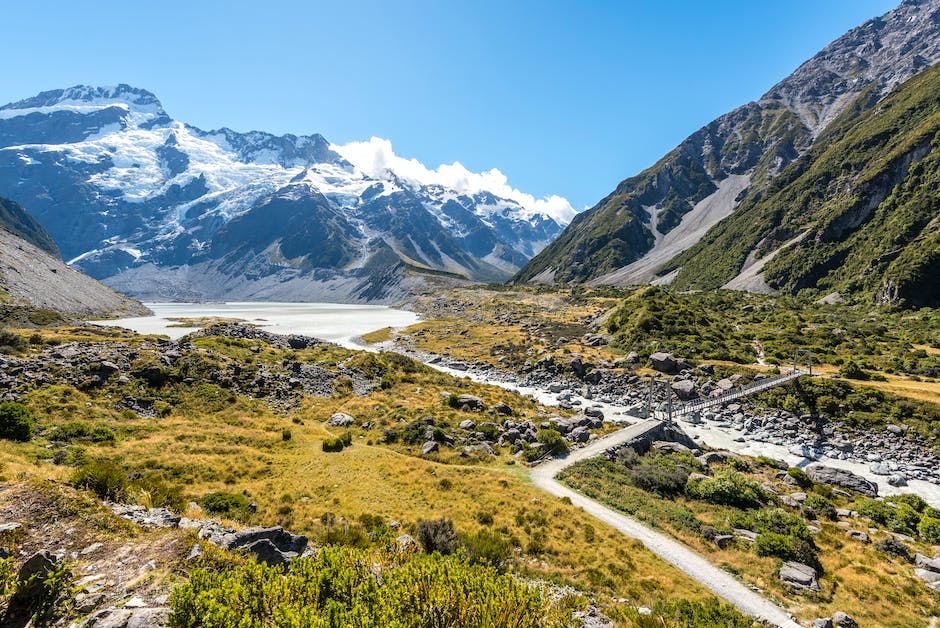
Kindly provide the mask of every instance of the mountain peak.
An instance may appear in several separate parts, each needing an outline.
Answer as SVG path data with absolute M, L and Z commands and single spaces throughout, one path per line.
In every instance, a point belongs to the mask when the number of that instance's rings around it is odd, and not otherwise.
M 63 89 L 57 89 L 45 91 L 33 97 L 1 106 L 0 110 L 43 109 L 64 105 L 100 105 L 125 104 L 134 109 L 147 109 L 149 113 L 156 113 L 165 114 L 162 105 L 155 95 L 150 91 L 125 84 L 119 84 L 115 86 L 99 86 L 77 85 Z

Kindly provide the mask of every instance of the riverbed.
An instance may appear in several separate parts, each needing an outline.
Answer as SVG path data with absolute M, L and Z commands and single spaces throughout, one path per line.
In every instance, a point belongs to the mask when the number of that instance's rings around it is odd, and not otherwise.
M 122 327 L 144 334 L 164 335 L 177 339 L 199 328 L 199 326 L 181 326 L 179 319 L 204 319 L 213 318 L 236 319 L 252 324 L 272 333 L 306 335 L 352 348 L 363 348 L 354 340 L 363 334 L 387 327 L 397 328 L 409 326 L 421 320 L 416 313 L 383 306 L 324 303 L 232 302 L 220 303 L 145 303 L 154 315 L 94 322 L 101 325 Z

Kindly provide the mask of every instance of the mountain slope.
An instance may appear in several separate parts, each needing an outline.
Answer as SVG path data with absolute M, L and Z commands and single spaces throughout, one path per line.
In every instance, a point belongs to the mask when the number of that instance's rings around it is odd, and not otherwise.
M 793 292 L 806 289 L 828 292 L 861 292 L 880 302 L 903 302 L 916 306 L 940 306 L 940 145 L 940 63 L 903 84 L 872 108 L 869 104 L 872 94 L 864 94 L 825 130 L 811 150 L 777 177 L 762 195 L 747 198 L 732 216 L 711 230 L 700 243 L 669 263 L 664 270 L 679 269 L 674 285 L 681 289 L 715 288 L 722 286 Z M 744 275 L 749 275 L 749 285 L 734 285 Z M 759 265 L 758 272 L 749 274 L 750 267 Z
M 54 310 L 73 316 L 85 317 L 110 315 L 123 316 L 145 315 L 149 312 L 143 305 L 118 293 L 101 283 L 68 266 L 56 257 L 6 230 L 0 228 L 0 304 Z
M 0 198 L 0 227 L 23 239 L 55 257 L 59 257 L 60 253 L 54 241 L 41 225 L 18 204 L 8 199 Z
M 47 92 L 0 108 L 0 192 L 26 205 L 53 236 L 69 263 L 108 283 L 153 298 L 225 298 L 214 287 L 252 284 L 252 290 L 275 291 L 286 275 L 305 280 L 295 284 L 291 300 L 302 300 L 323 292 L 311 286 L 328 276 L 330 284 L 359 285 L 392 268 L 448 273 L 471 280 L 504 281 L 562 230 L 557 218 L 542 211 L 537 200 L 504 186 L 511 199 L 463 181 L 452 188 L 414 176 L 413 160 L 400 176 L 394 162 L 380 168 L 366 158 L 353 164 L 322 136 L 276 136 L 261 132 L 205 131 L 172 119 L 152 92 L 124 85 L 109 88 L 80 86 Z M 216 280 L 199 288 L 178 284 L 179 280 L 197 275 L 201 268 Z M 330 296 L 340 300 L 361 300 L 361 291 L 350 288 Z M 177 279 L 168 283 L 154 269 Z
M 722 116 L 693 134 L 649 169 L 620 183 L 616 189 L 592 208 L 577 217 L 553 244 L 534 257 L 515 277 L 515 281 L 584 282 L 625 285 L 653 281 L 665 261 L 694 244 L 713 226 L 733 212 L 741 196 L 742 183 L 755 195 L 784 168 L 811 147 L 822 130 L 852 103 L 872 105 L 893 87 L 940 60 L 940 0 L 910 0 L 883 16 L 869 21 L 836 40 L 757 100 Z M 690 216 L 695 228 L 686 226 L 682 237 L 668 238 Z M 864 102 L 857 99 L 863 92 L 873 96 Z M 692 212 L 696 207 L 708 205 L 709 211 Z

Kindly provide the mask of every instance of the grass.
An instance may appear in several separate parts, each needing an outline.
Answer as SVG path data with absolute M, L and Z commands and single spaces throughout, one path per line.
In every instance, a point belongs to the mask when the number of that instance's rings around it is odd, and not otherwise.
M 727 570 L 770 595 L 796 616 L 806 620 L 829 615 L 838 610 L 847 612 L 863 625 L 896 626 L 925 626 L 931 616 L 940 616 L 940 597 L 913 574 L 913 565 L 873 550 L 872 546 L 849 538 L 844 529 L 829 521 L 812 521 L 822 530 L 813 537 L 823 569 L 819 594 L 797 593 L 779 581 L 776 575 L 780 562 L 778 558 L 757 556 L 744 542 L 737 541 L 723 550 L 703 536 L 704 525 L 726 530 L 733 526 L 732 522 L 743 510 L 710 504 L 680 496 L 670 500 L 633 486 L 624 466 L 608 461 L 594 460 L 578 464 L 566 471 L 563 480 L 571 487 L 616 509 L 626 513 L 680 540 L 714 564 L 725 565 Z M 788 492 L 793 490 L 775 479 L 772 472 L 765 470 L 747 474 L 760 481 L 766 481 Z M 912 550 L 933 555 L 931 548 L 911 542 Z M 872 532 L 872 541 L 888 537 L 887 530 Z M 852 526 L 868 531 L 866 521 L 852 521 Z M 836 501 L 840 507 L 852 507 L 851 500 Z M 821 486 L 820 491 L 832 497 L 832 493 Z
M 538 419 L 545 412 L 533 402 L 503 389 L 445 375 L 410 362 L 328 346 L 296 351 L 279 350 L 261 343 L 214 337 L 197 340 L 195 351 L 210 361 L 237 361 L 247 368 L 262 363 L 273 369 L 288 359 L 317 364 L 335 371 L 353 366 L 365 372 L 383 370 L 389 384 L 361 397 L 347 390 L 328 397 L 309 397 L 291 411 L 283 412 L 210 383 L 185 384 L 172 378 L 166 386 L 153 388 L 138 379 L 85 391 L 62 385 L 35 387 L 22 400 L 37 417 L 41 436 L 28 443 L 0 442 L 0 473 L 7 478 L 49 478 L 67 482 L 84 461 L 103 460 L 119 465 L 131 478 L 124 498 L 155 506 L 166 487 L 180 491 L 174 502 L 185 504 L 216 492 L 239 494 L 257 505 L 256 511 L 241 513 L 241 524 L 280 525 L 318 540 L 352 526 L 364 515 L 400 521 L 412 532 L 419 519 L 452 518 L 459 532 L 494 531 L 515 546 L 513 572 L 577 586 L 604 601 L 620 597 L 648 607 L 665 598 L 710 599 L 703 588 L 632 541 L 561 500 L 548 496 L 527 482 L 525 470 L 503 449 L 496 458 L 461 458 L 450 448 L 428 459 L 417 455 L 421 443 L 381 445 L 383 430 L 430 415 L 450 429 L 463 418 L 490 419 L 446 406 L 443 391 L 476 394 L 489 405 L 502 401 L 514 408 L 518 418 Z M 45 434 L 78 421 L 114 433 L 114 440 L 74 442 L 49 449 Z M 338 453 L 323 452 L 322 442 L 345 431 L 328 427 L 325 419 L 341 410 L 360 420 L 351 430 L 352 444 Z M 115 406 L 115 401 L 127 396 L 163 402 L 169 408 L 165 416 L 146 418 Z M 85 333 L 66 327 L 56 339 L 54 330 L 43 331 L 52 340 Z M 492 522 L 481 523 L 480 513 L 492 514 Z M 87 337 L 100 342 L 104 336 L 92 331 Z M 256 353 L 248 345 L 263 345 Z

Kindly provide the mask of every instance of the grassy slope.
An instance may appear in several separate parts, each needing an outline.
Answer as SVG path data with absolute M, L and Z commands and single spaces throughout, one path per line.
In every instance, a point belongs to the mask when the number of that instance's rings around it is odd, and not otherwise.
M 21 206 L 17 203 L 8 199 L 0 198 L 0 228 L 4 228 L 57 258 L 61 257 L 57 246 L 52 238 L 38 222 Z
M 940 298 L 934 278 L 940 259 L 938 178 L 940 173 L 937 138 L 940 131 L 940 65 L 910 79 L 872 109 L 870 93 L 864 94 L 821 135 L 811 150 L 772 181 L 766 192 L 750 195 L 733 215 L 711 230 L 700 243 L 671 261 L 661 272 L 682 268 L 674 284 L 680 289 L 717 287 L 734 278 L 752 249 L 764 256 L 801 233 L 809 232 L 801 242 L 780 253 L 765 269 L 765 278 L 772 287 L 787 291 L 807 289 L 876 295 L 889 300 L 901 298 L 913 305 L 936 305 Z
M 718 506 L 684 497 L 668 499 L 632 486 L 624 468 L 613 462 L 596 460 L 578 464 L 567 472 L 564 481 L 577 490 L 614 508 L 632 515 L 684 542 L 696 551 L 774 597 L 798 617 L 808 620 L 829 615 L 838 610 L 848 613 L 862 625 L 895 626 L 926 626 L 928 617 L 940 615 L 940 596 L 913 575 L 914 566 L 899 559 L 874 551 L 871 545 L 849 538 L 845 530 L 831 521 L 812 521 L 823 530 L 814 536 L 824 574 L 820 581 L 822 591 L 817 594 L 796 593 L 776 578 L 780 562 L 778 558 L 757 556 L 746 543 L 736 542 L 724 549 L 705 539 L 696 527 L 703 524 L 720 529 L 729 527 L 728 518 L 742 511 L 726 506 Z M 750 474 L 757 480 L 770 482 L 784 492 L 797 490 L 773 479 L 773 473 L 763 470 Z M 913 550 L 933 554 L 930 547 L 912 542 Z M 872 532 L 872 542 L 887 537 L 887 531 Z M 866 522 L 853 520 L 850 526 L 867 531 Z M 851 500 L 836 497 L 839 507 L 851 507 Z
M 520 465 L 507 465 L 507 452 L 491 462 L 465 461 L 450 453 L 431 459 L 416 457 L 414 447 L 378 445 L 383 429 L 354 428 L 353 445 L 339 453 L 324 453 L 321 446 L 324 439 L 339 432 L 322 422 L 336 410 L 347 410 L 362 418 L 385 418 L 393 425 L 399 416 L 411 419 L 432 414 L 442 421 L 480 417 L 444 407 L 439 392 L 445 388 L 481 395 L 488 404 L 504 399 L 525 415 L 534 412 L 534 405 L 502 389 L 463 382 L 430 371 L 402 375 L 394 385 L 362 398 L 351 395 L 308 399 L 300 409 L 283 415 L 256 401 L 234 396 L 228 391 L 208 384 L 174 385 L 154 390 L 133 379 L 128 388 L 82 391 L 62 385 L 37 387 L 25 398 L 46 436 L 52 427 L 77 420 L 111 429 L 117 437 L 113 442 L 80 442 L 48 448 L 45 435 L 23 445 L 0 440 L 0 472 L 7 477 L 70 478 L 73 464 L 90 459 L 110 459 L 132 472 L 182 489 L 184 503 L 213 491 L 244 493 L 257 504 L 257 513 L 244 516 L 244 523 L 288 526 L 291 530 L 318 538 L 328 530 L 319 518 L 327 512 L 354 522 L 363 513 L 404 522 L 407 529 L 421 518 L 451 517 L 460 531 L 472 532 L 483 527 L 479 513 L 491 513 L 495 520 L 487 526 L 520 547 L 514 570 L 529 575 L 570 583 L 598 594 L 601 601 L 623 597 L 639 604 L 652 605 L 658 598 L 710 598 L 704 589 L 645 550 L 641 545 L 600 524 L 581 511 L 530 486 Z M 113 400 L 127 394 L 166 400 L 172 408 L 167 416 L 150 420 L 115 408 Z M 341 349 L 296 351 L 294 356 L 328 366 L 356 355 Z M 244 360 L 248 349 L 211 340 L 199 341 L 204 349 Z M 267 347 L 253 359 L 279 361 L 286 353 Z M 133 487 L 130 496 L 149 502 L 154 496 Z M 49 464 L 55 450 L 62 451 L 64 465 Z M 62 339 L 78 337 L 77 332 L 66 330 Z M 290 429 L 291 440 L 283 440 L 282 430 Z

